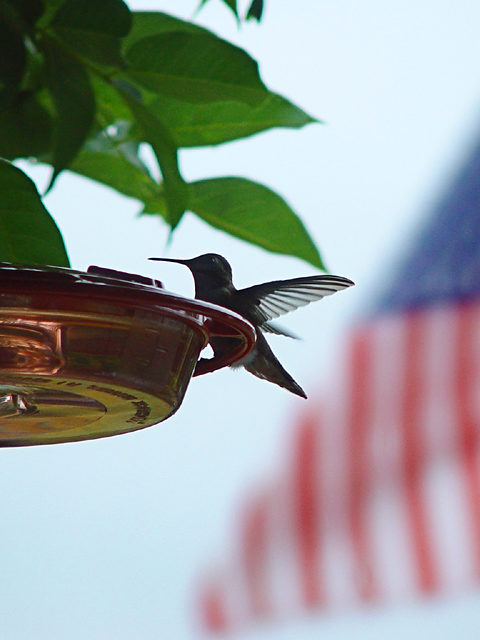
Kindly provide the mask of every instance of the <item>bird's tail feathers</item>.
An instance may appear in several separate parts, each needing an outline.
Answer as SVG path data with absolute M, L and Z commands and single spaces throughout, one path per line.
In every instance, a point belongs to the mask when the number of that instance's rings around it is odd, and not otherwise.
M 257 377 L 268 381 L 288 390 L 292 393 L 306 399 L 307 396 L 305 392 L 284 368 L 273 353 L 268 344 L 265 338 L 261 332 L 257 332 L 257 340 L 255 352 L 255 357 L 246 361 L 242 363 L 245 369 Z

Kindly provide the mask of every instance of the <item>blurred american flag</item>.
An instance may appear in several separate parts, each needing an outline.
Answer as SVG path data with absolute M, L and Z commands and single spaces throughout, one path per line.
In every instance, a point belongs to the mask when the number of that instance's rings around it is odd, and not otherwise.
M 294 423 L 293 440 L 287 464 L 269 486 L 263 486 L 247 505 L 234 536 L 231 555 L 219 560 L 201 586 L 200 607 L 205 628 L 212 632 L 232 631 L 262 621 L 276 621 L 311 610 L 338 609 L 364 602 L 393 602 L 429 594 L 459 592 L 478 582 L 480 571 L 480 145 L 474 152 L 410 248 L 388 288 L 368 316 L 350 332 L 342 360 L 323 400 L 310 401 Z

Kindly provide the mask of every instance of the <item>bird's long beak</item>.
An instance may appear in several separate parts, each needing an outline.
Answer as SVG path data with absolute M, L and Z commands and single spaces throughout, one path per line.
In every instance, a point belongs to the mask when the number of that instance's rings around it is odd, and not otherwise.
M 176 259 L 168 258 L 164 258 L 152 257 L 147 259 L 154 261 L 162 261 L 180 264 L 187 265 L 189 261 L 189 260 Z

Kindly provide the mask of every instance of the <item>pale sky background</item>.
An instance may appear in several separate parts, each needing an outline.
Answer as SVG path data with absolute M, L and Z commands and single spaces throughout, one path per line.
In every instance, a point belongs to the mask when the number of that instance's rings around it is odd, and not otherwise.
M 480 130 L 480 3 L 476 0 L 365 0 L 268 0 L 263 23 L 243 25 L 240 31 L 220 0 L 211 0 L 197 21 L 248 50 L 259 62 L 264 83 L 328 124 L 312 125 L 300 131 L 276 131 L 218 148 L 186 151 L 180 158 L 187 180 L 226 174 L 245 176 L 264 183 L 283 195 L 305 222 L 322 251 L 331 272 L 352 278 L 358 286 L 286 317 L 282 323 L 304 339 L 301 343 L 273 337 L 271 343 L 280 360 L 312 397 L 328 379 L 346 329 L 382 283 L 413 229 L 435 202 Z M 305 402 L 244 372 L 225 371 L 192 380 L 182 408 L 171 420 L 140 432 L 97 441 L 1 451 L 0 638 L 4 640 L 164 640 L 193 640 L 201 637 L 193 612 L 194 586 L 205 564 L 227 545 L 237 507 L 254 484 L 267 476 L 283 456 L 292 417 Z M 73 267 L 81 270 L 92 264 L 160 277 L 169 289 L 191 296 L 193 288 L 186 268 L 149 263 L 147 257 L 164 255 L 167 230 L 156 218 L 135 219 L 139 204 L 82 179 L 62 174 L 45 203 L 62 229 Z M 327 638 L 331 640 L 478 639 L 480 635 L 480 592 L 457 599 L 336 617 L 309 617 L 282 628 L 264 627 L 238 640 L 273 640 Z M 176 233 L 168 255 L 185 258 L 209 251 L 223 253 L 233 265 L 236 286 L 314 273 L 311 267 L 293 258 L 278 257 L 229 238 L 187 215 Z M 169 11 L 187 19 L 192 16 L 198 0 L 136 2 L 129 6 Z M 48 171 L 21 163 L 42 189 L 48 181 Z

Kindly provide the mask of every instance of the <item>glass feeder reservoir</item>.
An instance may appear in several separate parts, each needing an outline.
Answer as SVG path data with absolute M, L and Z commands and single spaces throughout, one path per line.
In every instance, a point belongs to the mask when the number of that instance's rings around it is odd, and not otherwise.
M 119 434 L 151 426 L 171 416 L 179 407 L 192 376 L 212 371 L 241 359 L 254 346 L 255 334 L 253 327 L 237 314 L 217 306 L 190 299 L 165 291 L 160 282 L 140 276 L 90 266 L 86 273 L 61 268 L 26 266 L 0 263 L 0 446 L 18 446 L 76 441 Z M 198 359 L 212 335 L 232 338 L 232 349 L 220 358 Z

